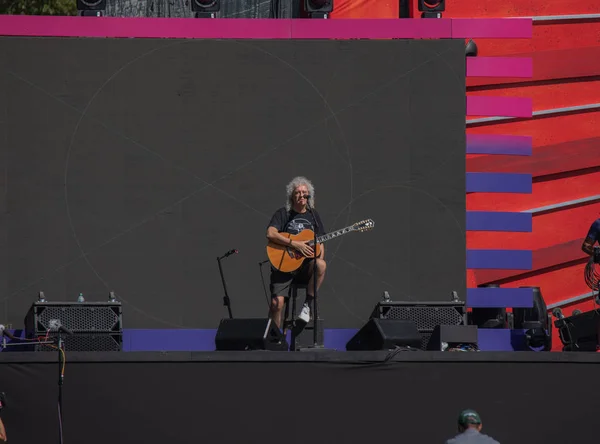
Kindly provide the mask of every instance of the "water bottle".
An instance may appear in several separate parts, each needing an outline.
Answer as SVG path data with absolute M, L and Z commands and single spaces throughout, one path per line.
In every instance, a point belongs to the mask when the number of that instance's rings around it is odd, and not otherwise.
M 80 303 L 86 302 L 85 301 L 84 297 L 82 293 L 79 293 L 79 295 L 77 301 Z

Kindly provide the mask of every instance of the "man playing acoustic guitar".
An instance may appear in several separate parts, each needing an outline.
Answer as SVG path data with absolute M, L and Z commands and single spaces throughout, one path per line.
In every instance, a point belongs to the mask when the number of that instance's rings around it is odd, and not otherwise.
M 288 233 L 295 236 L 305 229 L 315 231 L 319 236 L 325 233 L 319 214 L 314 209 L 314 188 L 311 182 L 303 177 L 296 177 L 287 185 L 286 190 L 287 197 L 286 206 L 277 210 L 272 217 L 267 230 L 267 239 L 271 242 L 287 248 L 292 248 L 296 250 L 306 258 L 314 258 L 313 248 L 309 245 L 309 241 L 295 241 L 280 233 Z M 308 284 L 306 300 L 298 317 L 301 321 L 308 323 L 311 315 L 310 304 L 314 298 L 313 267 L 313 259 L 306 259 L 298 269 L 290 273 L 281 271 L 272 266 L 270 281 L 271 298 L 270 317 L 277 326 L 281 328 L 282 315 L 285 299 L 289 293 L 289 288 L 292 283 Z M 317 290 L 321 285 L 324 279 L 326 268 L 326 263 L 324 259 L 324 246 L 319 244 L 317 263 Z

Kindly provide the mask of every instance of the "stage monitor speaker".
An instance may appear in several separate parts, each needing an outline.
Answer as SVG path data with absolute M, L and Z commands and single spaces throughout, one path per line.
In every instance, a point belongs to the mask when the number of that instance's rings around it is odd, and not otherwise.
M 464 301 L 382 301 L 376 305 L 371 315 L 372 318 L 391 320 L 409 320 L 415 323 L 421 336 L 421 349 L 425 350 L 429 341 L 433 329 L 438 325 L 465 325 L 467 321 L 466 305 Z
M 399 347 L 411 347 L 417 349 L 421 349 L 421 336 L 414 321 L 408 320 L 395 320 L 371 318 L 354 336 L 346 345 L 346 350 L 350 351 L 367 350 L 390 350 Z
M 450 325 L 437 325 L 434 329 L 427 346 L 427 350 L 444 351 L 461 345 L 478 346 L 478 329 L 476 325 L 466 325 L 462 326 Z
M 289 346 L 284 336 L 277 326 L 268 318 L 243 318 L 241 319 L 222 319 L 216 334 L 215 339 L 216 350 L 223 351 L 267 350 L 272 351 L 287 351 Z
M 514 329 L 531 329 L 540 328 L 546 330 L 550 327 L 548 324 L 547 307 L 539 287 L 522 286 L 518 288 L 529 288 L 533 289 L 533 308 L 513 307 Z
M 563 344 L 563 351 L 588 351 L 595 352 L 600 344 L 600 313 L 596 310 L 592 310 L 587 312 L 556 320 L 554 323 L 558 330 L 561 341 Z
M 506 308 L 494 307 L 496 308 L 484 307 L 472 307 L 469 320 L 469 324 L 475 325 L 480 328 L 486 328 L 491 329 L 495 328 L 502 329 L 507 328 L 508 316 L 507 318 Z M 480 288 L 499 288 L 500 286 L 496 284 L 482 284 L 477 286 Z

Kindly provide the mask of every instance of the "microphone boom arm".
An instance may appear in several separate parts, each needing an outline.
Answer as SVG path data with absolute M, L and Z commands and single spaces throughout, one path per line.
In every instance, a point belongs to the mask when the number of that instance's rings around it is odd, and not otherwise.
M 227 307 L 228 311 L 229 319 L 233 319 L 230 299 L 228 293 L 225 279 L 222 266 L 221 260 L 233 254 L 238 254 L 238 249 L 232 249 L 226 253 L 222 256 L 217 258 L 218 265 L 221 279 L 224 291 L 223 301 L 223 305 Z

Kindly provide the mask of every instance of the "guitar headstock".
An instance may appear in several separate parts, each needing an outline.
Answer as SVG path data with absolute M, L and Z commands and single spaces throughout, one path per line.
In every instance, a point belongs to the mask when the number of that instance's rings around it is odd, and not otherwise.
M 362 232 L 370 230 L 374 228 L 374 221 L 371 219 L 367 219 L 356 223 L 352 226 L 354 230 Z

